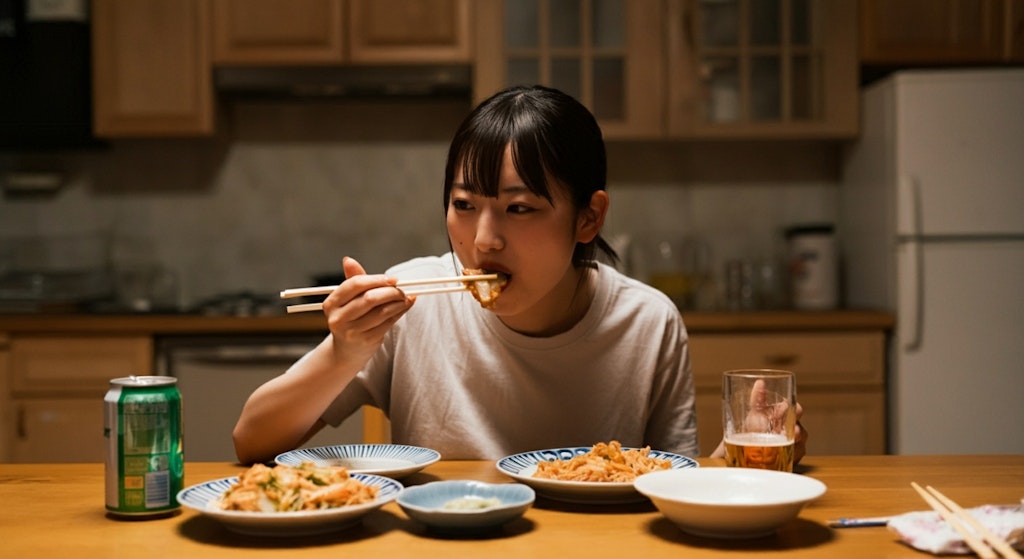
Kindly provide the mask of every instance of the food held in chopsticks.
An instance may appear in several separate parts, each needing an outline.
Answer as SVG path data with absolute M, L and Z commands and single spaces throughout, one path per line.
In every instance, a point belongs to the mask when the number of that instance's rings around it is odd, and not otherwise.
M 598 442 L 587 453 L 576 456 L 569 460 L 539 461 L 533 477 L 569 481 L 599 482 L 630 482 L 640 475 L 654 471 L 671 469 L 670 460 L 649 457 L 650 447 L 623 450 L 619 442 L 614 440 L 608 443 Z
M 327 509 L 371 502 L 376 499 L 378 488 L 366 485 L 351 477 L 345 467 L 319 467 L 310 462 L 304 462 L 299 466 L 276 465 L 272 468 L 262 464 L 256 464 L 239 476 L 238 482 L 226 491 L 218 504 L 222 510 L 261 512 L 282 512 Z
M 508 280 L 508 275 L 499 272 L 491 273 L 481 269 L 463 269 L 463 276 L 470 276 L 495 275 L 495 279 L 477 279 L 466 283 L 467 288 L 476 300 L 485 308 L 491 307 L 501 293 Z

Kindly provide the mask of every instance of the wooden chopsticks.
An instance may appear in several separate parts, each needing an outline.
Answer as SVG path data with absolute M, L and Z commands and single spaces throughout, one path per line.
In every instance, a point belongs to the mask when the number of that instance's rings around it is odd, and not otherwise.
M 416 290 L 403 290 L 408 295 L 416 296 L 434 294 L 458 292 L 467 290 L 467 282 L 498 280 L 498 274 L 479 274 L 412 280 L 404 280 L 397 282 L 396 287 L 401 288 L 449 283 L 459 283 L 457 285 Z M 285 299 L 306 296 L 325 295 L 334 291 L 339 285 L 323 286 L 285 289 L 280 292 L 280 298 Z M 322 310 L 322 303 L 314 303 L 291 305 L 286 308 L 288 313 L 315 311 Z
M 400 281 L 395 285 L 400 288 L 403 287 L 461 282 L 462 286 L 453 290 L 461 290 L 465 289 L 465 282 L 474 281 L 482 281 L 497 280 L 498 274 L 480 274 L 478 275 L 469 275 L 413 280 L 404 280 Z M 280 298 L 284 299 L 304 296 L 325 295 L 334 291 L 339 285 L 331 285 L 329 286 L 323 286 L 299 288 L 286 289 L 280 292 Z M 438 292 L 448 292 L 454 289 L 442 288 L 448 290 Z M 424 290 L 416 293 L 422 295 Z
M 932 508 L 951 526 L 963 537 L 965 542 L 983 559 L 997 559 L 1001 556 L 1007 559 L 1022 559 L 1022 556 L 1003 539 L 994 534 L 956 503 L 929 485 L 924 489 L 914 481 L 910 484 Z

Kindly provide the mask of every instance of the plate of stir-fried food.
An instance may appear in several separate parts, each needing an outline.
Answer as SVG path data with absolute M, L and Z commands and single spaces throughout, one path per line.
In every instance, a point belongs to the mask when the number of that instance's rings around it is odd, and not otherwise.
M 304 462 L 298 466 L 256 464 L 238 476 L 219 479 L 183 489 L 178 495 L 178 503 L 218 520 L 230 530 L 247 535 L 268 536 L 299 536 L 333 532 L 353 526 L 366 514 L 397 498 L 404 486 L 390 478 L 369 474 L 349 473 L 344 467 L 324 467 Z
M 640 475 L 655 471 L 698 467 L 697 462 L 689 457 L 648 448 L 628 448 L 613 440 L 609 442 L 600 442 L 590 447 L 576 447 L 556 448 L 534 451 L 508 456 L 499 460 L 496 465 L 499 471 L 520 482 L 530 486 L 540 495 L 551 499 L 568 502 L 598 504 L 642 502 L 647 499 L 635 490 L 633 482 Z

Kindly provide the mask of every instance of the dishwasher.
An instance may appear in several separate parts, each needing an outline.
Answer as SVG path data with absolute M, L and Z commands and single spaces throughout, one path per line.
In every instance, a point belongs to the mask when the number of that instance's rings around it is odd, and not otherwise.
M 277 335 L 273 336 L 207 336 L 185 337 L 171 336 L 157 339 L 157 373 L 175 377 L 181 394 L 185 456 L 188 461 L 237 461 L 232 440 L 232 431 L 247 398 L 260 385 L 281 374 L 292 364 L 320 342 L 323 338 L 301 335 Z M 337 428 L 326 426 L 302 447 L 363 443 L 363 422 L 361 410 L 350 417 Z

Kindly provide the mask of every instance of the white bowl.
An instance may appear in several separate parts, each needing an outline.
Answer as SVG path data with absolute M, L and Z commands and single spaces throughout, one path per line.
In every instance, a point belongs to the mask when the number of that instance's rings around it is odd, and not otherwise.
M 535 500 L 535 493 L 530 487 L 517 483 L 496 484 L 466 480 L 432 482 L 403 489 L 396 502 L 408 516 L 433 528 L 445 530 L 476 530 L 493 528 L 522 516 Z M 466 508 L 460 509 L 446 508 L 446 504 L 454 500 L 477 501 L 497 500 L 483 508 Z
M 796 517 L 804 506 L 824 494 L 827 488 L 822 482 L 802 475 L 760 469 L 716 467 L 660 471 L 642 475 L 634 481 L 638 492 L 648 497 L 663 514 L 685 532 L 696 535 L 717 538 L 742 539 L 766 536 Z

